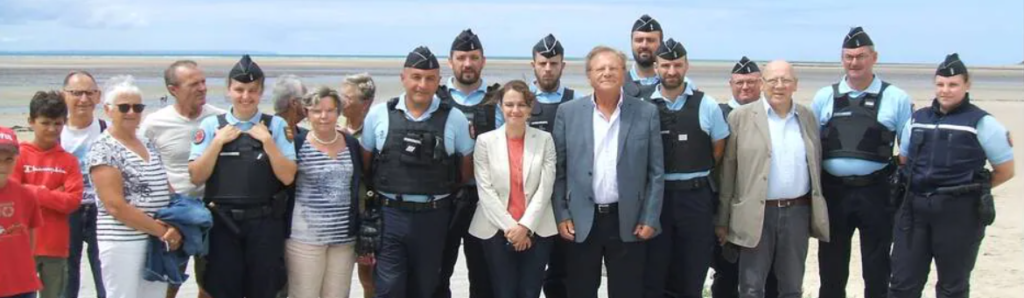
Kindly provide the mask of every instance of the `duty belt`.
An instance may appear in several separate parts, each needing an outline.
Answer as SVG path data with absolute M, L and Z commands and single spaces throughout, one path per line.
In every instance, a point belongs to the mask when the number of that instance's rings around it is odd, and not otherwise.
M 886 182 L 889 174 L 891 172 L 890 167 L 887 167 L 867 175 L 841 176 L 835 176 L 830 174 L 826 171 L 823 171 L 823 177 L 825 181 L 836 182 L 843 184 L 845 186 L 858 187 L 862 187 Z
M 446 208 L 451 205 L 451 200 L 446 198 L 444 199 L 434 200 L 427 202 L 412 202 L 389 199 L 383 196 L 381 199 L 381 205 L 387 207 L 398 209 L 405 211 L 415 212 L 435 210 L 437 209 Z
M 229 217 L 236 221 L 241 221 L 266 217 L 272 215 L 274 211 L 272 205 L 262 205 L 260 206 L 244 208 L 234 208 L 221 206 Z
M 709 186 L 710 183 L 708 177 L 699 177 L 686 180 L 665 180 L 664 183 L 665 188 L 669 190 L 691 190 L 700 189 Z

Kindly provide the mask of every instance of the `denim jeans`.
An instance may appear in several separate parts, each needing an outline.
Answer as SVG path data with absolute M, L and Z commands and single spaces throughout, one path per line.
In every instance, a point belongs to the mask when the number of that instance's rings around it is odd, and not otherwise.
M 97 210 L 95 204 L 83 204 L 80 208 L 69 216 L 70 232 L 70 244 L 69 255 L 67 264 L 68 272 L 68 276 L 64 293 L 64 298 L 77 298 L 80 287 L 80 268 L 82 257 L 83 243 L 87 243 L 88 247 L 86 251 L 90 267 L 92 273 L 94 286 L 96 290 L 96 297 L 101 298 L 105 298 L 106 294 L 102 282 L 100 261 L 98 255 L 98 250 L 96 236 L 96 222 Z

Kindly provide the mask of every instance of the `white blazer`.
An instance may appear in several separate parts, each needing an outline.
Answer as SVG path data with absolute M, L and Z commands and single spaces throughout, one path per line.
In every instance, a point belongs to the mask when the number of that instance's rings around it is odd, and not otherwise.
M 470 235 L 482 239 L 488 239 L 496 235 L 498 231 L 506 231 L 520 223 L 538 236 L 547 237 L 557 234 L 557 230 L 551 200 L 555 178 L 556 154 L 554 143 L 550 133 L 528 126 L 524 138 L 523 160 L 524 190 L 527 208 L 518 223 L 507 210 L 510 193 L 510 166 L 505 125 L 477 137 L 473 155 L 475 175 L 479 197 L 479 202 L 469 229 Z

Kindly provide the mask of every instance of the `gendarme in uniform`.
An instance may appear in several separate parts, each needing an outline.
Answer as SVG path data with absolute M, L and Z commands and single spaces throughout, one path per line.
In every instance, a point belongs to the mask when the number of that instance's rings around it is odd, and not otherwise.
M 234 105 L 228 113 L 204 119 L 194 135 L 189 159 L 192 164 L 204 154 L 217 154 L 216 163 L 206 183 L 204 199 L 214 215 L 214 227 L 210 231 L 208 265 L 204 283 L 206 291 L 214 297 L 273 297 L 283 284 L 284 223 L 283 219 L 287 197 L 283 192 L 286 185 L 276 177 L 271 158 L 284 158 L 293 163 L 296 158 L 292 141 L 285 134 L 286 122 L 281 118 L 256 111 L 249 119 L 239 119 L 235 114 L 238 99 L 232 99 Z M 257 82 L 263 85 L 264 76 L 259 66 L 246 55 L 232 69 L 229 74 L 230 85 Z M 219 129 L 229 125 L 237 128 L 243 132 L 233 141 L 225 143 L 219 152 L 206 152 Z M 260 122 L 267 127 L 272 137 L 272 142 L 264 143 L 249 135 L 249 131 Z M 275 146 L 281 156 L 271 157 L 265 146 Z
M 985 111 L 972 104 L 968 91 L 970 84 L 967 68 L 956 53 L 948 56 L 936 71 L 936 93 L 963 94 L 958 99 L 934 99 L 931 105 L 914 112 L 912 123 L 903 129 L 900 151 L 906 162 L 901 170 L 908 181 L 906 199 L 901 205 L 896 217 L 895 239 L 892 251 L 892 277 L 888 293 L 893 298 L 920 297 L 929 275 L 931 264 L 934 258 L 938 280 L 935 291 L 939 297 L 968 297 L 970 277 L 986 227 L 996 215 L 990 189 L 1013 177 L 1013 152 L 1006 128 Z M 985 170 L 986 161 L 992 164 L 994 171 Z
M 430 297 L 437 287 L 451 210 L 452 193 L 460 186 L 458 164 L 466 157 L 472 154 L 474 143 L 469 134 L 469 123 L 464 114 L 435 96 L 430 99 L 429 106 L 418 117 L 412 114 L 409 107 L 417 104 L 410 101 L 414 94 L 404 93 L 384 104 L 372 107 L 365 118 L 363 135 L 361 141 L 364 150 L 372 154 L 372 185 L 380 195 L 383 214 L 383 231 L 381 248 L 376 256 L 375 297 Z M 437 80 L 440 75 L 437 59 L 426 47 L 419 47 L 406 57 L 402 80 Z

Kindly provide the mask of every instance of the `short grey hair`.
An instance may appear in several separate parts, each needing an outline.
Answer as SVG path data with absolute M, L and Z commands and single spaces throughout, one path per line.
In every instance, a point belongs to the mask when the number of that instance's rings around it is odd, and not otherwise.
M 177 60 L 171 64 L 164 72 L 164 81 L 166 86 L 176 86 L 180 83 L 177 75 L 177 71 L 179 67 L 197 68 L 198 64 L 192 60 Z
M 339 93 L 337 91 L 326 86 L 319 86 L 314 90 L 305 95 L 302 99 L 302 105 L 306 108 L 311 108 L 319 105 L 324 97 L 329 97 L 335 103 L 336 107 L 336 112 L 341 113 L 343 106 Z
M 279 114 L 287 111 L 291 100 L 300 99 L 306 94 L 306 87 L 297 75 L 287 74 L 277 78 L 272 94 L 271 98 L 274 104 L 274 111 Z
M 113 105 L 118 97 L 122 95 L 136 95 L 142 98 L 142 93 L 139 87 L 135 84 L 133 75 L 119 75 L 111 78 L 104 84 L 103 93 L 103 103 L 107 105 Z
M 342 83 L 342 87 L 348 86 L 355 89 L 358 93 L 361 101 L 373 101 L 374 97 L 375 97 L 376 87 L 375 83 L 369 73 L 361 73 L 347 76 Z

